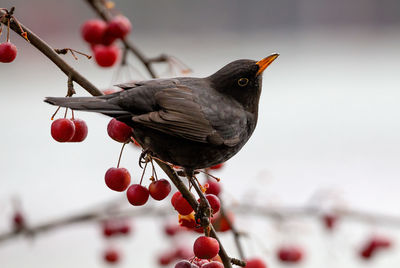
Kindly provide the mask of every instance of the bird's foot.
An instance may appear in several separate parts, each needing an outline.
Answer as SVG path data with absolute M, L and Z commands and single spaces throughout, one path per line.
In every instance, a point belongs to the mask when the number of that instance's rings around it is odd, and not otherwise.
M 141 168 L 143 169 L 142 163 L 143 164 L 147 164 L 150 160 L 151 162 L 151 151 L 148 149 L 143 149 L 143 150 L 139 158 L 139 164 L 140 168 Z
M 206 190 L 200 183 L 194 174 L 194 170 L 184 170 L 187 177 L 191 186 L 195 189 L 197 193 L 200 198 L 198 207 L 195 211 L 195 219 L 196 223 L 201 225 L 206 231 L 209 226 L 210 224 L 210 220 L 212 212 L 211 207 L 209 203 L 204 194 L 205 190 Z
M 208 199 L 204 199 L 200 198 L 200 201 L 195 213 L 195 219 L 196 223 L 201 225 L 204 228 L 208 228 L 210 224 L 211 212 L 211 208 L 207 200 Z

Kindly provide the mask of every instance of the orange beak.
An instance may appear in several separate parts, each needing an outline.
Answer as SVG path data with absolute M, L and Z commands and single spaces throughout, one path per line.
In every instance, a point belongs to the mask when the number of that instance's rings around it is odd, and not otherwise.
M 263 73 L 264 70 L 280 55 L 276 53 L 275 53 L 271 55 L 265 58 L 264 58 L 256 63 L 259 67 L 259 69 L 256 75 L 257 76 Z

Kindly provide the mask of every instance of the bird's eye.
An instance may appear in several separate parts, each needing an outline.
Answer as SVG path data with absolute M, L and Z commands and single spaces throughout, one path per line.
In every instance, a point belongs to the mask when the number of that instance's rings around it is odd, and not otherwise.
M 240 78 L 238 81 L 238 85 L 242 87 L 246 86 L 248 84 L 249 80 L 246 78 Z

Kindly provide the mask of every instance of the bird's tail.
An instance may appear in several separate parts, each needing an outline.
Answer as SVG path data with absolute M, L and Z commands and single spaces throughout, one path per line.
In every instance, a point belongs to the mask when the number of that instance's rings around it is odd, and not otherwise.
M 127 113 L 121 107 L 108 101 L 107 96 L 102 96 L 98 97 L 46 97 L 44 101 L 50 104 L 57 106 L 66 107 L 70 108 L 74 110 L 78 110 L 96 112 L 106 114 L 111 116 L 116 115 L 122 115 Z

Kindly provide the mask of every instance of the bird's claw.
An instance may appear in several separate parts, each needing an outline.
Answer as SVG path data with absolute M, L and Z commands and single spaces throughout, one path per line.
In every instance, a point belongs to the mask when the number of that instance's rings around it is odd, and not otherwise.
M 142 163 L 143 164 L 145 164 L 149 162 L 151 158 L 150 152 L 149 149 L 144 149 L 140 155 L 139 160 L 139 164 L 140 168 L 141 168 L 143 169 Z
M 211 208 L 209 204 L 202 199 L 201 198 L 198 206 L 196 210 L 195 217 L 195 221 L 203 227 L 205 227 L 209 226 L 210 222 L 211 212 Z

